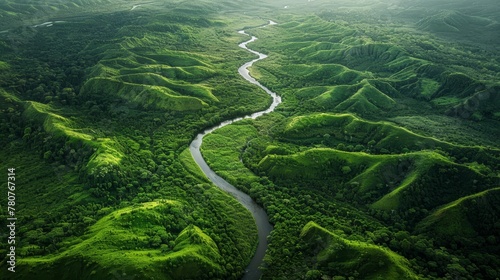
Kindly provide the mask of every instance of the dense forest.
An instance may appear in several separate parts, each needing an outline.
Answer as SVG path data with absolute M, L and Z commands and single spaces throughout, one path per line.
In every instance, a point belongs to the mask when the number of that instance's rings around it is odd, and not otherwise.
M 0 226 L 5 229 L 15 215 L 15 244 L 8 241 L 13 232 L 0 232 L 0 279 L 242 279 L 258 244 L 258 228 L 251 213 L 232 196 L 217 187 L 193 159 L 188 146 L 198 133 L 222 122 L 267 109 L 272 101 L 266 92 L 238 75 L 238 68 L 256 56 L 237 45 L 249 39 L 239 29 L 259 38 L 247 46 L 268 56 L 250 67 L 250 74 L 263 85 L 280 95 L 283 101 L 273 112 L 255 119 L 244 119 L 216 130 L 205 137 L 200 150 L 211 169 L 263 207 L 273 227 L 261 269 L 265 279 L 500 279 L 500 84 L 498 80 L 500 71 L 500 10 L 494 0 L 480 0 L 471 5 L 466 1 L 325 1 L 153 1 L 135 4 L 120 0 L 22 1 L 0 1 L 0 121 L 1 167 Z M 9 252 L 16 251 L 15 272 L 9 271 Z

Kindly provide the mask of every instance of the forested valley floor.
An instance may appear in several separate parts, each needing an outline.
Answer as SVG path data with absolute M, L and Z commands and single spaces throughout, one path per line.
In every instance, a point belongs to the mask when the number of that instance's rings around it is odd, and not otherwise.
M 237 46 L 249 37 L 236 32 L 243 29 L 259 38 L 247 46 L 269 56 L 250 68 L 251 76 L 282 97 L 283 102 L 270 114 L 233 123 L 206 136 L 200 150 L 212 169 L 264 207 L 274 228 L 262 267 L 264 279 L 496 279 L 500 278 L 500 93 L 499 10 L 495 1 L 483 0 L 471 5 L 465 1 L 362 1 L 364 5 L 350 1 L 175 1 L 135 3 L 106 0 L 0 1 L 0 166 L 4 176 L 0 183 L 3 193 L 8 192 L 7 169 L 15 167 L 16 273 L 7 272 L 8 232 L 0 232 L 1 279 L 241 279 L 257 245 L 257 229 L 250 213 L 236 200 L 209 182 L 192 158 L 187 146 L 198 133 L 223 121 L 261 111 L 271 104 L 270 96 L 238 75 L 238 67 L 256 57 Z M 5 229 L 8 223 L 8 196 L 0 196 L 0 226 Z

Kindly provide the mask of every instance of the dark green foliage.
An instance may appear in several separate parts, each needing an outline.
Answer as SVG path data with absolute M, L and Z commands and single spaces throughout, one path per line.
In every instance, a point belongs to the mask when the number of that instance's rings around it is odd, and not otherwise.
M 488 279 L 500 265 L 494 258 L 498 256 L 498 247 L 486 244 L 497 244 L 496 218 L 499 209 L 493 206 L 495 196 L 489 194 L 498 184 L 499 153 L 497 123 L 494 111 L 498 110 L 495 67 L 487 62 L 489 57 L 498 57 L 493 51 L 481 47 L 450 43 L 412 29 L 402 23 L 368 24 L 373 20 L 365 16 L 356 18 L 333 8 L 316 16 L 280 17 L 278 25 L 253 31 L 260 38 L 251 46 L 269 54 L 269 58 L 256 65 L 252 70 L 257 79 L 283 96 L 284 102 L 273 115 L 254 121 L 251 128 L 248 123 L 235 124 L 207 137 L 202 150 L 211 166 L 229 181 L 248 192 L 265 207 L 275 227 L 270 239 L 265 279 L 312 279 L 348 277 L 376 279 L 352 263 L 345 265 L 346 257 L 339 258 L 339 251 L 324 249 L 329 245 L 303 248 L 297 235 L 306 223 L 313 221 L 326 225 L 327 229 L 352 242 L 371 243 L 388 248 L 401 255 L 416 278 L 441 279 L 460 277 L 467 279 Z M 464 205 L 480 196 L 484 210 Z M 475 214 L 491 221 L 482 224 L 472 220 Z M 368 271 L 375 271 L 387 263 L 372 266 Z M 398 279 L 402 277 L 386 275 L 384 279 Z M 343 274 L 333 270 L 341 266 Z
M 204 138 L 202 149 L 208 163 L 220 175 L 252 196 L 267 212 L 273 227 L 264 264 L 264 279 L 497 279 L 500 275 L 498 207 L 500 116 L 498 73 L 498 4 L 493 0 L 482 0 L 477 3 L 421 0 L 411 1 L 365 1 L 363 10 L 351 1 L 283 1 L 260 2 L 207 0 L 150 2 L 132 9 L 130 2 L 92 0 L 35 2 L 24 0 L 0 2 L 0 122 L 2 170 L 15 166 L 18 174 L 18 279 L 240 279 L 254 251 L 257 237 L 253 218 L 234 199 L 209 184 L 185 148 L 197 133 L 222 121 L 264 109 L 271 102 L 265 93 L 240 78 L 236 68 L 255 57 L 236 46 L 247 37 L 235 32 L 243 28 L 260 39 L 248 45 L 270 56 L 250 69 L 254 78 L 282 96 L 284 102 L 270 115 L 229 125 Z M 4 241 L 0 242 L 2 278 L 6 269 Z M 6 208 L 0 207 L 0 227 L 5 228 Z M 268 18 L 279 24 L 260 28 Z M 33 26 L 50 21 L 51 25 Z M 7 205 L 3 195 L 0 204 Z
M 212 186 L 201 176 L 193 177 L 192 159 L 180 155 L 197 132 L 224 119 L 264 108 L 268 103 L 266 94 L 243 82 L 237 74 L 237 67 L 252 56 L 239 49 L 236 42 L 242 37 L 233 30 L 231 19 L 221 20 L 206 13 L 201 20 L 195 20 L 190 12 L 172 14 L 168 9 L 161 8 L 146 18 L 130 12 L 76 14 L 50 27 L 29 30 L 21 42 L 9 42 L 10 36 L 0 38 L 3 45 L 12 48 L 0 54 L 0 110 L 2 154 L 2 168 L 15 167 L 18 172 L 19 182 L 17 215 L 19 223 L 16 246 L 19 257 L 19 279 L 65 279 L 125 277 L 177 279 L 181 277 L 212 279 L 239 279 L 255 250 L 257 236 L 253 219 L 235 200 Z M 139 209 L 132 218 L 124 216 L 105 223 L 107 217 L 141 203 L 151 203 L 161 198 L 181 201 L 190 207 L 181 211 L 168 209 L 160 215 L 149 208 Z M 185 228 L 191 233 L 189 240 L 193 247 L 177 238 Z M 197 235 L 211 240 L 210 244 L 198 241 Z M 1 270 L 6 271 L 6 262 L 2 261 Z M 4 257 L 6 247 L 2 245 L 0 251 Z M 6 213 L 2 207 L 3 227 Z M 168 253 L 177 255 L 169 260 Z M 6 206 L 5 195 L 0 200 Z
M 419 278 L 408 269 L 409 264 L 405 259 L 391 251 L 378 246 L 357 241 L 349 241 L 321 227 L 313 222 L 309 222 L 304 228 L 301 233 L 301 248 L 304 255 L 312 255 L 313 262 L 308 264 L 319 270 L 315 273 L 311 273 L 312 269 L 306 273 L 306 278 L 315 274 L 321 274 L 335 276 L 355 277 L 361 279 L 417 279 Z

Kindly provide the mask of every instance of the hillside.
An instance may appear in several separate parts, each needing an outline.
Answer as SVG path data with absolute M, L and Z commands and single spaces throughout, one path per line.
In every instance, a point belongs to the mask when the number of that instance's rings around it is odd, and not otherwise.
M 408 7 L 408 3 L 396 3 L 390 10 L 391 17 L 385 20 L 375 18 L 385 5 L 370 3 L 375 14 L 367 15 L 364 10 L 340 0 L 335 9 L 327 1 L 319 1 L 320 11 L 310 16 L 302 16 L 298 10 L 307 6 L 290 6 L 290 16 L 276 16 L 278 24 L 270 28 L 255 28 L 254 32 L 259 39 L 250 46 L 268 54 L 269 58 L 252 67 L 252 73 L 260 82 L 282 96 L 283 102 L 273 114 L 256 120 L 237 123 L 208 136 L 201 148 L 210 165 L 229 181 L 243 189 L 264 205 L 275 227 L 270 244 L 266 279 L 316 279 L 341 275 L 327 271 L 341 265 L 337 259 L 335 265 L 322 262 L 324 255 L 335 260 L 328 245 L 302 250 L 298 249 L 300 242 L 295 236 L 308 221 L 319 221 L 341 237 L 385 247 L 411 260 L 416 277 L 424 279 L 444 279 L 457 276 L 466 279 L 485 279 L 496 277 L 497 235 L 496 222 L 479 222 L 498 216 L 498 208 L 493 206 L 499 177 L 498 84 L 496 77 L 497 67 L 487 62 L 489 56 L 494 62 L 498 55 L 480 42 L 469 44 L 457 39 L 450 42 L 448 35 L 434 36 L 435 30 L 425 29 L 423 18 L 434 12 L 423 10 L 423 6 L 432 4 L 417 1 L 414 7 Z M 446 16 L 449 23 L 467 34 L 495 21 L 490 15 L 471 14 L 472 8 L 458 2 L 455 13 L 449 7 L 455 4 L 438 2 L 436 14 Z M 342 277 L 348 277 L 359 268 L 353 264 Z M 381 276 L 390 279 L 400 279 L 396 276 Z M 402 17 L 412 13 L 412 18 Z
M 68 248 L 64 253 L 42 260 L 35 258 L 26 258 L 20 262 L 21 272 L 21 277 L 27 277 L 37 271 L 38 279 L 69 278 L 75 270 L 84 272 L 78 277 L 95 277 L 104 278 L 123 275 L 127 275 L 131 277 L 163 277 L 167 275 L 166 279 L 186 279 L 198 276 L 188 274 L 203 271 L 208 271 L 214 275 L 221 274 L 221 268 L 216 262 L 220 261 L 221 256 L 214 241 L 197 227 L 190 225 L 184 229 L 165 227 L 169 218 L 165 214 L 180 210 L 185 206 L 177 201 L 162 201 L 158 202 L 146 203 L 137 207 L 127 207 L 111 213 L 97 221 L 89 229 L 88 233 L 80 239 L 65 244 Z M 153 250 L 149 249 L 152 242 L 155 248 L 162 242 L 169 244 Z M 122 267 L 122 262 L 130 262 L 134 266 Z M 175 267 L 195 267 L 189 270 L 175 268 Z M 177 236 L 171 236 L 173 231 L 181 231 Z M 107 244 L 96 248 L 94 244 Z M 153 270 L 145 271 L 146 267 L 152 267 Z M 93 269 L 85 269 L 81 266 L 89 266 Z
M 361 242 L 347 240 L 325 229 L 313 222 L 310 222 L 304 226 L 300 236 L 301 237 L 304 254 L 309 255 L 312 253 L 314 269 L 309 271 L 306 275 L 318 274 L 336 276 L 350 276 L 345 274 L 346 271 L 356 271 L 356 277 L 360 279 L 419 279 L 410 269 L 408 261 L 391 251 L 378 246 Z
M 267 154 L 259 163 L 258 170 L 263 171 L 271 177 L 287 185 L 293 182 L 303 182 L 310 187 L 317 186 L 326 194 L 347 198 L 365 204 L 373 203 L 372 207 L 378 209 L 408 211 L 413 208 L 432 209 L 442 204 L 470 194 L 485 184 L 491 184 L 487 178 L 468 166 L 454 164 L 438 154 L 426 152 L 416 152 L 403 155 L 373 156 L 360 152 L 346 152 L 330 149 L 311 149 L 304 152 L 291 155 L 279 155 Z M 432 200 L 427 197 L 432 193 L 436 195 Z
M 0 279 L 221 279 L 312 279 L 316 280 L 387 279 L 496 279 L 500 277 L 499 187 L 500 177 L 500 97 L 499 6 L 496 0 L 334 1 L 327 0 L 253 1 L 178 0 L 131 2 L 116 0 L 5 0 L 0 3 L 0 167 L 5 172 L 0 187 L 11 193 L 0 197 L 0 226 L 6 228 L 12 216 L 16 217 L 16 244 L 7 244 L 9 231 L 0 233 Z M 17 272 L 11 274 L 8 252 L 15 246 Z M 240 67 L 260 57 L 248 69 L 252 79 L 239 74 Z M 256 118 L 256 112 L 269 112 Z
M 440 235 L 449 238 L 455 236 L 466 237 L 470 237 L 478 235 L 488 238 L 488 242 L 492 245 L 496 245 L 496 238 L 499 234 L 497 220 L 498 210 L 499 188 L 494 188 L 485 191 L 462 197 L 452 202 L 437 209 L 430 215 L 417 225 L 417 230 L 424 233 Z
M 173 279 L 186 278 L 239 279 L 255 251 L 257 232 L 252 216 L 234 199 L 212 185 L 200 173 L 192 158 L 180 154 L 199 130 L 231 116 L 255 111 L 268 105 L 267 95 L 255 87 L 248 86 L 237 74 L 237 66 L 253 56 L 240 50 L 236 43 L 242 38 L 235 30 L 235 17 L 219 17 L 204 3 L 184 7 L 179 3 L 153 3 L 131 10 L 132 3 L 121 7 L 118 2 L 106 1 L 54 3 L 41 19 L 53 22 L 36 27 L 26 25 L 31 15 L 35 21 L 38 5 L 34 3 L 29 10 L 10 3 L 2 11 L 22 22 L 11 20 L 12 28 L 1 33 L 0 114 L 2 142 L 2 168 L 15 168 L 17 174 L 16 205 L 18 221 L 16 251 L 19 257 L 17 279 L 58 279 L 128 277 Z M 191 207 L 170 208 L 159 202 L 166 200 Z M 208 11 L 201 16 L 193 11 L 203 6 Z M 253 24 L 262 22 L 248 17 L 242 24 Z M 1 266 L 2 278 L 8 266 L 4 260 Z M 164 7 L 177 4 L 175 13 Z M 234 59 L 224 59 L 227 54 L 234 54 Z M 188 31 L 182 39 L 179 30 Z M 5 256 L 7 247 L 2 246 L 1 252 Z M 4 208 L 0 213 L 3 218 L 7 215 Z

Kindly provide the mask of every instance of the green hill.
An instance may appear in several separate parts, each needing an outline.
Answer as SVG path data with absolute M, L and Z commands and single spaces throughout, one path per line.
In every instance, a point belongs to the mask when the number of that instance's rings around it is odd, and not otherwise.
M 328 83 L 332 85 L 303 87 L 292 93 L 290 95 L 311 106 L 318 109 L 337 112 L 350 112 L 355 113 L 361 116 L 371 116 L 389 111 L 396 106 L 396 101 L 392 98 L 400 95 L 390 84 L 373 79 L 364 79 L 360 81 L 356 80 L 351 80 L 347 82 L 341 82 L 341 85 L 335 85 L 337 82 Z
M 409 153 L 402 155 L 372 155 L 361 152 L 347 152 L 323 148 L 313 148 L 305 151 L 289 155 L 268 154 L 264 156 L 258 165 L 258 170 L 263 171 L 269 176 L 286 184 L 293 182 L 300 182 L 311 187 L 315 186 L 333 194 L 338 193 L 362 204 L 371 204 L 373 209 L 407 211 L 413 208 L 431 209 L 455 200 L 463 196 L 472 194 L 479 189 L 483 189 L 491 183 L 487 177 L 470 167 L 453 163 L 438 153 L 424 151 Z
M 115 96 L 121 97 L 126 101 L 143 108 L 151 108 L 164 109 L 176 111 L 198 110 L 208 105 L 200 99 L 194 97 L 180 96 L 167 87 L 138 84 L 123 82 L 114 79 L 97 77 L 88 80 L 82 88 L 82 94 L 92 96 L 97 96 L 105 99 L 109 99 Z
M 322 275 L 350 277 L 353 271 L 357 271 L 356 279 L 420 279 L 411 270 L 408 260 L 388 249 L 379 246 L 358 241 L 353 241 L 345 239 L 332 232 L 325 229 L 313 222 L 309 222 L 302 230 L 300 235 L 304 254 L 312 259 L 310 262 L 314 264 L 309 273 L 313 270 L 319 270 Z
M 452 96 L 457 98 L 469 96 L 481 85 L 473 79 L 464 74 L 460 73 L 452 73 L 447 75 L 446 75 L 444 80 L 441 86 L 432 96 L 432 98 L 436 98 L 445 95 Z
M 98 221 L 90 227 L 87 234 L 79 238 L 67 241 L 66 245 L 67 249 L 59 254 L 35 258 L 23 258 L 19 264 L 19 277 L 23 278 L 36 273 L 38 279 L 75 279 L 125 277 L 148 277 L 166 279 L 191 279 L 207 275 L 217 275 L 221 273 L 219 250 L 213 240 L 209 237 L 198 227 L 190 225 L 183 229 L 172 220 L 181 218 L 180 213 L 185 206 L 181 202 L 169 200 L 162 200 L 125 208 L 112 212 Z M 177 231 L 177 237 L 171 235 Z M 127 262 L 127 266 L 122 265 Z
M 188 148 L 195 135 L 222 122 L 263 110 L 272 102 L 264 90 L 240 77 L 237 68 L 258 56 L 237 46 L 250 38 L 238 29 L 258 38 L 247 46 L 268 56 L 248 69 L 253 77 L 281 97 L 283 101 L 269 114 L 232 123 L 205 136 L 200 148 L 207 163 L 221 177 L 249 195 L 264 209 L 272 226 L 262 264 L 262 279 L 319 280 L 386 279 L 496 279 L 500 277 L 499 239 L 500 99 L 499 7 L 498 0 L 416 0 L 412 1 L 288 0 L 267 1 L 219 0 L 130 2 L 119 0 L 5 0 L 0 2 L 0 170 L 16 169 L 16 251 L 18 270 L 15 279 L 195 279 L 234 280 L 243 278 L 259 239 L 253 216 L 230 195 L 213 186 L 194 161 Z M 0 227 L 6 228 L 9 196 L 0 196 Z M 6 246 L 0 246 L 1 271 L 7 268 Z M 0 189 L 8 187 L 4 176 Z
M 402 153 L 410 151 L 428 150 L 437 148 L 443 150 L 460 159 L 469 162 L 491 163 L 500 153 L 499 149 L 486 149 L 480 146 L 466 146 L 454 144 L 431 137 L 418 134 L 389 122 L 381 121 L 375 122 L 362 119 L 351 114 L 342 114 L 319 113 L 302 116 L 293 117 L 283 124 L 283 128 L 280 135 L 284 141 L 290 141 L 301 144 L 323 144 L 333 148 L 340 148 L 345 150 L 347 145 L 356 145 L 361 144 L 360 149 L 368 151 L 371 153 Z
M 84 84 L 81 90 L 82 95 L 90 96 L 104 100 L 113 100 L 119 97 L 133 106 L 180 111 L 199 110 L 209 105 L 207 103 L 219 102 L 218 98 L 214 96 L 209 85 L 195 83 L 201 82 L 214 76 L 216 72 L 212 69 L 213 65 L 203 61 L 211 58 L 207 56 L 197 55 L 189 55 L 185 52 L 169 50 L 164 50 L 153 52 L 148 50 L 146 46 L 159 43 L 153 35 L 141 39 L 126 37 L 123 42 L 104 51 L 104 58 L 90 70 L 90 78 Z M 89 52 L 95 52 L 95 50 L 89 50 Z
M 416 231 L 425 233 L 431 235 L 436 235 L 444 239 L 450 239 L 454 237 L 474 237 L 478 235 L 487 238 L 491 236 L 498 236 L 499 233 L 498 222 L 500 214 L 500 188 L 494 188 L 482 192 L 462 197 L 448 204 L 438 208 L 434 212 L 419 223 L 416 227 Z
M 354 112 L 363 115 L 378 113 L 391 109 L 397 103 L 391 98 L 364 80 L 361 84 L 361 86 L 355 93 L 345 100 L 337 104 L 334 108 L 335 111 L 341 111 Z M 334 93 L 333 92 L 327 100 L 331 99 L 331 97 Z M 324 99 L 320 102 L 329 102 Z
M 472 16 L 461 13 L 457 11 L 450 10 L 446 10 L 425 18 L 418 22 L 417 25 L 420 29 L 428 31 L 437 32 L 465 32 L 479 29 L 483 28 L 487 28 L 492 25 L 494 21 L 490 19 L 477 16 Z
M 347 65 L 356 69 L 369 69 L 373 71 L 380 69 L 379 67 L 385 64 L 393 61 L 401 57 L 406 55 L 404 50 L 396 46 L 391 44 L 371 43 L 363 43 L 365 44 L 356 45 L 349 48 L 344 51 L 342 58 L 347 60 Z M 376 62 L 376 65 L 373 64 Z M 378 63 L 380 66 L 377 66 Z
M 110 166 L 118 166 L 124 155 L 121 146 L 114 140 L 110 138 L 96 138 L 89 129 L 80 129 L 73 121 L 58 114 L 51 106 L 32 101 L 27 101 L 22 103 L 24 106 L 23 117 L 27 123 L 32 123 L 41 126 L 44 131 L 59 141 L 65 142 L 67 146 L 78 147 L 82 150 L 94 150 L 86 166 L 87 171 L 91 173 L 95 171 L 97 167 Z M 27 142 L 31 141 L 29 135 L 26 135 Z M 50 155 L 45 157 L 50 160 Z M 82 145 L 88 148 L 81 148 Z

